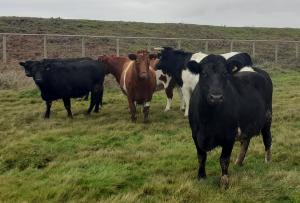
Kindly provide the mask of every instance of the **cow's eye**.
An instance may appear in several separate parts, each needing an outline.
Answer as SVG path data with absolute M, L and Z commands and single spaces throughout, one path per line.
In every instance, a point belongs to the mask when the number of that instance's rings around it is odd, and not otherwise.
M 227 77 L 227 72 L 223 72 L 222 75 L 223 77 Z

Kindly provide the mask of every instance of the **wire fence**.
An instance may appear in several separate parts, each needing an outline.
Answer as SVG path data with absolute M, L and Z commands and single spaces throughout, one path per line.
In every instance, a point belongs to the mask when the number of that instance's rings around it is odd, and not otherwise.
M 192 52 L 196 52 L 201 51 L 207 53 L 224 53 L 232 51 L 245 52 L 249 53 L 257 64 L 268 63 L 272 63 L 290 65 L 300 65 L 299 47 L 300 41 L 261 40 L 246 40 L 224 39 L 200 39 L 178 38 L 139 37 L 113 36 L 68 35 L 50 34 L 27 34 L 5 33 L 0 33 L 2 40 L 0 47 L 0 61 L 4 64 L 13 64 L 25 60 L 38 60 L 43 58 L 47 58 L 90 57 L 95 58 L 101 55 L 126 55 L 141 49 L 153 50 L 153 48 L 166 46 L 181 49 Z

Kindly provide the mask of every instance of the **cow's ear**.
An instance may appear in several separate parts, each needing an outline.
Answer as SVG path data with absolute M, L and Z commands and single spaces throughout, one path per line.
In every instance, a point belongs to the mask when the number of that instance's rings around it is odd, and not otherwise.
M 149 58 L 150 60 L 155 59 L 157 59 L 157 54 L 149 54 Z
M 195 74 L 199 74 L 201 72 L 201 68 L 200 63 L 199 65 L 196 61 L 192 60 L 194 61 L 189 61 L 187 65 L 187 66 L 191 72 Z
M 129 54 L 128 57 L 130 60 L 136 60 L 137 58 L 136 54 Z
M 246 66 L 252 66 L 252 60 L 249 54 L 245 53 L 240 53 L 232 57 L 227 60 L 227 68 L 229 73 L 235 73 L 239 71 L 241 69 Z
M 24 68 L 25 66 L 25 62 L 19 62 L 19 65 L 23 66 Z

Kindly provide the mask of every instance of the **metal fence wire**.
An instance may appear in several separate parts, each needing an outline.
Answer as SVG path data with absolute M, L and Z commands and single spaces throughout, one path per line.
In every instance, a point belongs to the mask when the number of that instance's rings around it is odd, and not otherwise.
M 139 37 L 113 36 L 68 35 L 50 34 L 28 34 L 6 33 L 0 33 L 2 40 L 0 47 L 0 59 L 3 64 L 16 63 L 23 60 L 38 60 L 44 58 L 50 58 L 89 57 L 96 58 L 100 55 L 125 55 L 136 52 L 137 50 L 144 49 L 151 51 L 156 47 L 171 47 L 192 52 L 197 52 L 201 51 L 207 53 L 213 53 L 218 54 L 232 51 L 245 52 L 249 53 L 257 64 L 266 63 L 272 63 L 288 65 L 300 65 L 299 50 L 300 41 L 261 40 L 246 40 L 224 39 L 200 39 L 178 38 Z

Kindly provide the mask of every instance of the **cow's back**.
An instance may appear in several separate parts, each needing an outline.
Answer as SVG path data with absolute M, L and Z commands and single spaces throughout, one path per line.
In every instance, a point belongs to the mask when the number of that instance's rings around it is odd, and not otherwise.
M 86 60 L 84 61 L 55 61 L 47 64 L 44 72 L 43 70 L 43 76 L 45 80 L 41 86 L 42 94 L 43 97 L 48 97 L 48 99 L 57 99 L 65 97 L 80 97 L 88 93 L 92 89 L 95 84 L 103 82 L 105 74 L 104 67 L 100 62 L 93 60 Z

